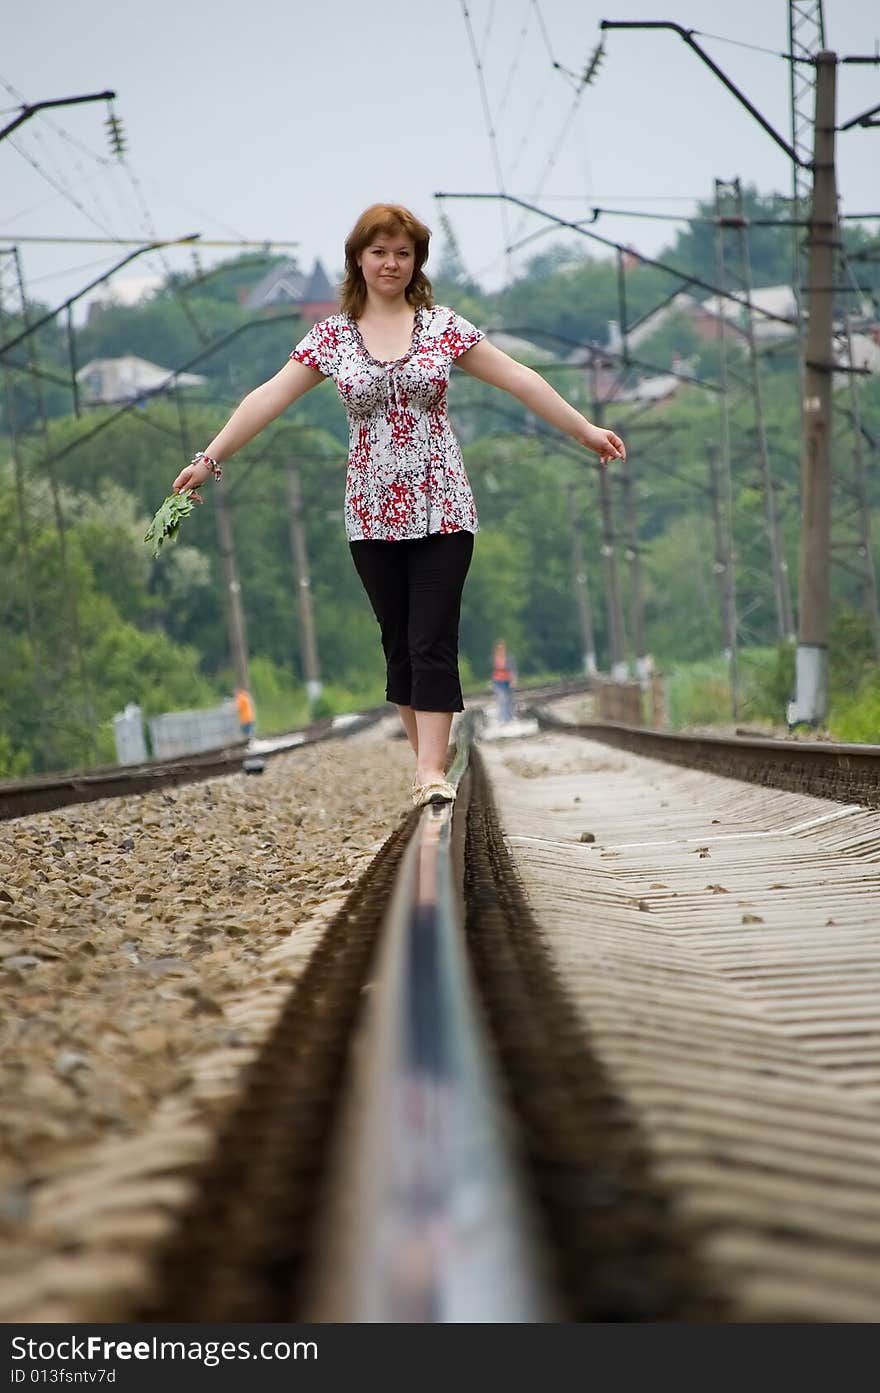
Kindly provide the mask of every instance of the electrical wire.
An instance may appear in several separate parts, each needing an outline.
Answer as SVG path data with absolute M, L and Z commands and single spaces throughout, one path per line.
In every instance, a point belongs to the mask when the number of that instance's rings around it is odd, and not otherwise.
M 71 203 L 87 220 L 107 235 L 113 237 L 112 228 L 91 213 L 70 190 L 60 183 L 25 149 L 20 140 L 15 137 L 8 137 L 12 146 L 28 164 L 67 201 Z
M 106 209 L 102 207 L 99 197 L 92 191 L 98 217 L 89 212 L 78 198 L 67 175 L 66 168 L 62 171 L 55 167 L 54 154 L 47 148 L 42 132 L 40 120 L 28 127 L 27 136 L 10 138 L 14 149 L 59 193 L 85 216 L 112 237 L 113 232 Z M 93 182 L 92 177 L 85 170 L 75 154 L 72 162 L 79 176 L 78 187 Z M 36 113 L 48 128 L 65 138 L 67 133 L 45 113 Z M 34 156 L 23 141 L 28 138 L 36 142 L 40 149 L 41 161 Z M 4 78 L 0 75 L 0 82 L 8 91 L 25 102 L 24 97 Z M 87 151 L 91 156 L 106 168 L 110 167 L 110 161 Z
M 480 46 L 480 57 L 482 58 L 485 52 L 494 19 L 495 5 L 495 0 L 490 0 L 486 22 Z
M 529 107 L 526 126 L 509 168 L 509 178 L 513 178 L 519 166 L 524 154 L 536 132 L 538 115 L 543 109 L 548 93 L 555 79 L 552 70 L 546 76 L 544 85 L 539 94 L 537 101 Z
M 540 7 L 539 0 L 531 0 L 531 5 L 537 19 L 539 27 L 551 64 L 555 66 L 556 61 L 552 46 L 542 12 Z
M 519 35 L 519 41 L 510 65 L 506 84 L 496 112 L 496 123 L 500 121 L 505 111 L 514 80 L 520 64 L 524 43 L 528 33 L 530 11 L 529 0 L 527 0 L 523 23 Z M 534 115 L 534 111 L 532 111 L 532 120 Z
M 788 61 L 792 60 L 792 55 L 781 51 L 771 49 L 744 41 L 693 29 L 688 31 L 692 36 L 705 38 L 758 52 Z
M 498 191 L 504 194 L 505 186 L 498 149 L 497 139 L 488 98 L 484 70 L 474 35 L 467 0 L 459 0 L 476 73 L 483 111 L 497 183 Z M 502 204 L 501 215 L 502 230 L 505 248 L 509 240 L 507 211 Z

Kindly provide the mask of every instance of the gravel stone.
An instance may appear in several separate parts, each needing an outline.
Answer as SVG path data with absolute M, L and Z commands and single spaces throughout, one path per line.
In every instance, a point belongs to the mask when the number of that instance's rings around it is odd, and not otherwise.
M 379 729 L 272 757 L 259 781 L 243 772 L 173 790 L 86 804 L 9 822 L 0 827 L 0 1231 L 0 1321 L 123 1319 L 127 1303 L 144 1288 L 148 1251 L 165 1231 L 189 1168 L 205 1155 L 213 1130 L 235 1099 L 242 1074 L 332 916 L 386 837 L 408 812 L 412 760 L 405 742 L 389 738 Z

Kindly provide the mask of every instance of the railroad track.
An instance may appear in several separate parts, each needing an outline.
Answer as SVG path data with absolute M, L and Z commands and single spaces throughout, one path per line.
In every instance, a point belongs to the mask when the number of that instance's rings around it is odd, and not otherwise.
M 821 741 L 790 741 L 749 737 L 693 736 L 610 723 L 569 723 L 538 706 L 531 711 L 542 730 L 564 732 L 655 759 L 766 786 L 880 808 L 880 745 L 842 745 Z
M 330 926 L 244 1084 L 242 1103 L 227 1121 L 190 1207 L 157 1265 L 154 1299 L 137 1315 L 150 1320 L 496 1321 L 716 1319 L 724 1306 L 694 1252 L 691 1237 L 652 1177 L 640 1131 L 577 1027 L 512 872 L 479 756 L 469 750 L 466 730 L 451 776 L 460 788 L 456 806 L 414 812 L 388 842 Z
M 0 780 L 0 821 L 96 800 L 146 793 L 158 788 L 185 784 L 240 771 L 255 756 L 246 741 L 231 746 L 165 760 L 155 760 L 133 765 L 113 765 L 53 773 L 17 780 Z M 273 740 L 257 742 L 257 759 L 279 752 L 353 734 L 377 723 L 389 714 L 389 706 L 385 704 L 344 716 L 324 718 L 301 729 L 281 734 Z M 576 694 L 589 690 L 588 680 L 573 680 L 523 689 L 531 700 L 544 700 Z
M 390 838 L 329 925 L 249 1072 L 194 1193 L 154 1264 L 153 1295 L 132 1315 L 152 1321 L 548 1321 L 712 1321 L 740 1319 L 726 1279 L 728 1267 L 766 1260 L 767 1310 L 785 1310 L 779 1234 L 795 1233 L 806 1307 L 840 1284 L 832 1319 L 866 1319 L 877 1283 L 863 1274 L 878 1217 L 864 1199 L 865 1159 L 880 1136 L 834 1088 L 860 1086 L 872 1055 L 856 1005 L 837 1027 L 822 1018 L 828 1000 L 850 990 L 842 973 L 870 975 L 872 959 L 854 959 L 867 935 L 858 927 L 841 969 L 816 930 L 787 939 L 774 927 L 765 969 L 755 951 L 760 915 L 744 915 L 741 937 L 709 933 L 708 971 L 723 951 L 750 990 L 754 976 L 783 981 L 762 1010 L 782 1010 L 778 1022 L 744 1016 L 722 968 L 710 997 L 703 968 L 677 997 L 667 986 L 683 964 L 662 965 L 657 931 L 697 933 L 680 915 L 706 912 L 691 891 L 652 883 L 682 875 L 651 850 L 630 853 L 652 882 L 650 901 L 634 898 L 630 869 L 608 865 L 583 901 L 576 885 L 592 849 L 554 832 L 542 813 L 536 835 L 511 835 L 494 804 L 492 785 L 508 751 L 475 751 L 465 724 L 453 776 L 460 790 L 456 806 L 412 812 Z M 831 876 L 833 848 L 856 849 L 851 912 L 865 902 L 868 866 L 880 841 L 871 805 L 871 752 L 792 745 L 771 779 L 761 764 L 768 741 L 709 741 L 712 760 L 741 760 L 748 747 L 752 783 L 797 788 L 805 804 L 813 767 L 821 790 L 860 801 L 786 827 L 783 812 L 765 831 L 708 832 L 700 837 L 749 846 L 748 837 L 808 836 L 783 853 L 803 884 L 818 857 L 824 886 L 851 886 L 850 870 Z M 605 726 L 588 730 L 593 739 L 651 754 L 664 747 L 678 765 L 699 763 L 706 741 L 658 744 L 655 733 Z M 809 1232 L 813 1252 L 798 1229 L 831 1149 L 841 1180 L 827 1219 Z M 511 849 L 535 843 L 530 870 L 556 858 L 549 917 Z M 599 953 L 588 973 L 547 931 L 557 912 L 575 916 L 576 943 Z M 822 1050 L 808 1037 L 804 1058 L 797 1053 L 802 979 L 818 1014 Z M 728 1235 L 726 1205 L 754 1211 L 754 1236 Z M 712 1260 L 713 1204 L 732 1258 Z M 737 854 L 730 862 L 746 891 L 757 858 Z M 725 779 L 725 808 L 780 795 L 741 794 Z M 673 1097 L 672 1120 L 657 1142 L 652 1113 Z M 790 1176 L 755 1179 L 755 1167 L 773 1170 L 776 1145 Z M 623 1054 L 605 1047 L 603 1032 L 614 1032 L 622 1009 Z M 716 1084 L 711 1088 L 686 1036 L 692 1029 Z M 705 1158 L 696 1159 L 694 1138 L 720 1129 Z M 828 852 L 818 839 L 825 824 L 842 829 Z M 564 727 L 572 749 L 583 745 L 584 728 Z M 794 942 L 790 985 L 779 956 Z M 683 1204 L 677 1164 L 695 1194 Z M 831 1241 L 839 1210 L 845 1251 Z M 644 1108 L 639 1069 L 652 1080 Z M 781 1134 L 768 1120 L 779 1099 Z M 833 988 L 822 997 L 827 961 Z M 766 1195 L 776 1193 L 775 1223 Z M 808 1087 L 820 1101 L 806 1108 Z
M 708 1261 L 707 1219 L 698 1202 L 691 1214 L 666 1179 L 653 1138 L 620 1075 L 591 1041 L 590 1023 L 532 914 L 494 804 L 486 766 L 466 731 L 453 776 L 460 789 L 455 807 L 415 812 L 390 839 L 325 936 L 247 1080 L 241 1106 L 229 1119 L 191 1207 L 158 1265 L 155 1300 L 139 1313 L 149 1320 L 506 1321 L 716 1321 L 736 1318 L 722 1264 Z M 728 772 L 732 759 L 751 782 L 835 789 L 839 797 L 870 790 L 870 751 L 849 764 L 827 746 L 787 749 L 785 763 L 761 770 L 765 742 L 710 742 L 712 761 Z M 859 1283 L 861 1252 L 823 1253 L 830 1234 L 820 1224 L 801 1260 L 803 1285 L 821 1288 L 825 1266 L 837 1264 L 843 1286 Z M 753 1204 L 759 1236 L 749 1239 L 774 1262 L 774 1228 L 747 1165 L 744 1177 L 718 1181 L 741 1205 Z M 779 1136 L 781 1164 L 791 1164 L 795 1213 L 807 1201 L 799 1149 Z M 865 1143 L 848 1112 L 845 1126 L 854 1136 L 853 1191 L 842 1199 L 843 1213 L 863 1203 L 858 1176 Z M 701 1024 L 696 1029 L 705 1049 L 729 1050 L 744 1028 Z M 764 1116 L 754 1138 L 750 1119 L 743 1121 L 744 1153 L 772 1154 L 774 1132 Z M 871 1308 L 870 1282 L 862 1292 L 841 1291 L 836 1316 Z M 677 764 L 701 762 L 707 741 L 665 744 Z M 606 728 L 599 735 L 656 752 L 650 733 Z M 665 1027 L 676 1036 L 676 1020 L 701 1020 L 684 994 Z M 799 1104 L 795 1086 L 779 1115 L 789 1129 Z M 770 1033 L 764 1071 L 773 1076 L 782 1066 Z M 773 1272 L 765 1281 L 783 1311 L 782 1280 Z M 696 1080 L 685 1050 L 680 1078 Z M 778 1224 L 787 1224 L 783 1183 Z M 792 1068 L 802 1092 L 805 1066 Z M 657 950 L 646 941 L 647 971 Z M 822 1153 L 822 1121 L 814 1145 Z M 812 822 L 835 821 L 833 810 Z

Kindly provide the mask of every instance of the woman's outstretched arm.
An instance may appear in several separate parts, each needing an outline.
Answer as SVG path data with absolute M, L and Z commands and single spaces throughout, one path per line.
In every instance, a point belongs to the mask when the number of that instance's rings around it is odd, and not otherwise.
M 599 455 L 602 465 L 617 459 L 626 460 L 626 450 L 622 439 L 612 431 L 593 424 L 570 404 L 536 371 L 521 364 L 484 339 L 459 357 L 456 363 L 474 377 L 508 392 L 539 417 Z
M 204 453 L 213 460 L 225 462 L 292 404 L 324 379 L 323 374 L 295 360 L 289 360 L 277 374 L 251 391 L 242 401 L 219 432 L 205 448 Z M 171 485 L 174 492 L 199 488 L 210 475 L 210 466 L 200 463 L 186 466 Z

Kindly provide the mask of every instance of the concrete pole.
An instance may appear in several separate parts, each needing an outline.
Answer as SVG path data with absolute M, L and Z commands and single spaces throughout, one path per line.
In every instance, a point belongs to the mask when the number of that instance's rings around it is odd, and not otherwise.
M 707 442 L 707 449 L 710 477 L 710 489 L 715 537 L 715 561 L 713 569 L 718 578 L 723 652 L 728 665 L 731 711 L 734 721 L 738 716 L 737 627 L 735 586 L 730 534 L 725 508 L 722 504 L 719 451 L 714 442 Z
M 238 576 L 231 520 L 223 482 L 218 480 L 212 492 L 215 502 L 215 511 L 219 546 L 224 582 L 224 594 L 230 652 L 237 686 L 250 692 L 249 662 L 245 619 Z
M 825 50 L 816 56 L 817 69 L 813 193 L 809 232 L 808 325 L 805 347 L 802 460 L 802 520 L 800 558 L 800 620 L 796 661 L 796 695 L 788 707 L 788 724 L 820 725 L 827 715 L 828 643 L 830 616 L 830 563 L 833 280 L 837 234 L 835 156 L 836 88 L 836 54 Z
M 310 703 L 316 701 L 323 691 L 316 642 L 312 599 L 298 463 L 289 455 L 286 462 L 291 548 L 296 571 L 300 637 L 301 662 Z
M 621 598 L 618 575 L 612 514 L 611 488 L 607 468 L 600 466 L 598 470 L 602 544 L 601 549 L 605 567 L 611 663 L 610 674 L 614 681 L 625 681 L 629 676 L 629 667 L 626 659 Z
M 774 481 L 771 468 L 752 304 L 752 281 L 747 229 L 745 225 L 741 185 L 738 176 L 733 183 L 736 212 L 740 220 L 738 232 L 741 275 L 746 305 L 744 331 L 747 343 L 760 468 L 764 495 L 766 524 L 774 590 L 778 636 L 781 642 L 791 642 L 796 638 L 787 562 L 779 522 Z
M 610 675 L 614 681 L 626 681 L 629 676 L 623 620 L 623 615 L 616 556 L 615 537 L 613 524 L 611 490 L 608 468 L 600 465 L 598 469 L 599 494 L 602 541 L 601 549 L 605 568 L 610 650 Z M 594 424 L 602 425 L 603 406 L 598 389 L 598 365 L 594 354 L 591 361 L 592 407 Z
M 571 531 L 571 552 L 572 570 L 581 634 L 583 669 L 586 676 L 593 676 L 597 671 L 593 614 L 585 563 L 580 519 L 577 513 L 574 485 L 569 487 L 569 516 Z
M 649 665 L 644 624 L 644 604 L 641 577 L 641 570 L 634 472 L 631 457 L 627 461 L 618 476 L 622 486 L 625 536 L 625 554 L 629 569 L 630 614 L 631 628 L 636 660 L 636 674 L 643 683 L 649 675 Z

